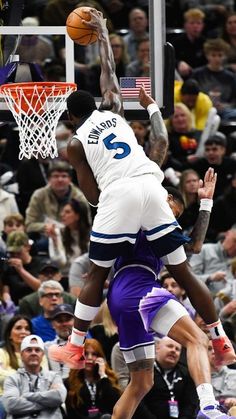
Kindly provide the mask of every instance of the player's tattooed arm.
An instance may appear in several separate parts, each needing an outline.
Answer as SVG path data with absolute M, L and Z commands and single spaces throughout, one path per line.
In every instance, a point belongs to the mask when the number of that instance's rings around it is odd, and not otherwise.
M 200 208 L 198 217 L 196 222 L 190 235 L 191 241 L 185 245 L 186 253 L 198 253 L 201 251 L 202 245 L 204 242 L 208 227 L 210 218 L 211 210 L 213 203 L 213 198 L 217 179 L 217 175 L 214 171 L 214 169 L 210 167 L 206 172 L 204 177 L 204 181 L 201 180 L 199 181 L 198 196 L 200 200 Z
M 149 95 L 147 93 L 144 87 L 140 87 L 139 100 L 141 106 L 148 110 L 149 105 L 153 104 L 155 108 L 151 113 L 150 119 L 151 123 L 151 127 L 150 142 L 151 147 L 150 151 L 149 158 L 154 161 L 160 166 L 162 165 L 165 159 L 168 148 L 168 135 L 167 130 L 160 111 L 158 106 L 154 99 Z

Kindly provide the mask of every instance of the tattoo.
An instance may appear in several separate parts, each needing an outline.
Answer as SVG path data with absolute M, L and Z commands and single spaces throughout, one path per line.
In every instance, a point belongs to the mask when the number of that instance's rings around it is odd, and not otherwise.
M 142 370 L 153 370 L 154 364 L 155 359 L 142 359 L 144 360 L 140 360 L 130 363 L 127 364 L 130 372 L 136 372 Z
M 168 134 L 163 120 L 160 112 L 156 112 L 152 115 L 151 120 L 151 132 L 150 139 L 151 149 L 150 153 L 149 158 L 154 161 L 160 166 L 161 166 L 165 158 L 168 148 Z
M 185 248 L 188 253 L 197 253 L 201 251 L 202 245 L 204 242 L 207 230 L 209 225 L 210 215 L 210 211 L 201 210 L 199 213 L 197 220 L 192 231 L 190 235 L 191 241 L 192 242 L 186 243 Z

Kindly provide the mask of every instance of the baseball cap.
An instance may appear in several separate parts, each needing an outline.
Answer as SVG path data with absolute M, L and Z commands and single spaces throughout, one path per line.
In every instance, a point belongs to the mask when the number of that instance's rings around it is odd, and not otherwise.
M 54 270 L 56 272 L 60 271 L 59 270 L 59 268 L 56 263 L 51 261 L 52 260 L 47 260 L 46 262 L 45 260 L 41 267 L 39 271 L 39 273 L 41 273 L 46 270 L 49 269 Z
M 21 231 L 13 231 L 8 235 L 7 239 L 7 243 L 6 244 L 8 253 L 9 252 L 19 252 L 21 251 L 23 246 L 29 244 L 29 239 L 27 234 Z
M 42 339 L 37 335 L 32 334 L 28 336 L 27 336 L 22 340 L 21 345 L 21 351 L 22 351 L 28 348 L 32 347 L 39 348 L 43 351 L 44 351 L 44 343 Z
M 72 305 L 68 304 L 60 304 L 56 306 L 56 307 L 52 312 L 50 318 L 51 320 L 55 319 L 58 315 L 63 314 L 68 314 L 72 316 L 74 315 L 74 311 Z

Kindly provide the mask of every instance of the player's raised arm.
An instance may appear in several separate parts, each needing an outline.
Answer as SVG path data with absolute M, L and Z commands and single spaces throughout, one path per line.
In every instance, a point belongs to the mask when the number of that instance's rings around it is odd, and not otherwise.
M 213 204 L 213 199 L 217 177 L 217 174 L 215 173 L 213 168 L 209 168 L 206 172 L 204 177 L 204 181 L 200 180 L 199 185 L 198 192 L 198 196 L 200 200 L 200 207 L 198 217 L 192 231 L 189 235 L 191 239 L 191 242 L 185 244 L 185 249 L 188 254 L 196 253 L 200 252 L 205 239 L 206 234 L 209 224 L 210 217 L 211 211 Z
M 139 94 L 139 101 L 141 105 L 148 111 L 151 123 L 151 129 L 150 142 L 151 148 L 149 158 L 157 163 L 161 167 L 166 155 L 168 148 L 168 135 L 167 130 L 165 125 L 159 108 L 157 104 L 153 98 L 148 94 L 143 86 L 141 86 Z
M 116 67 L 114 59 L 113 53 L 110 42 L 108 30 L 106 24 L 106 19 L 104 19 L 102 13 L 92 8 L 90 9 L 91 21 L 83 21 L 86 25 L 95 29 L 98 33 L 99 51 L 101 66 L 100 82 L 100 86 L 102 97 L 101 109 L 110 110 L 123 116 L 124 113 L 123 108 L 122 96 L 121 98 L 119 83 L 115 71 Z

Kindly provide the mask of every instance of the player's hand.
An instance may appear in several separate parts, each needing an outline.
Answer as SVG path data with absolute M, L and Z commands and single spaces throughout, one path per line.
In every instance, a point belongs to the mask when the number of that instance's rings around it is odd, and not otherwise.
M 139 102 L 142 107 L 146 109 L 147 109 L 148 105 L 150 105 L 152 103 L 156 103 L 154 99 L 148 94 L 147 93 L 144 86 L 142 86 L 140 87 L 139 96 Z
M 217 177 L 217 173 L 214 173 L 214 169 L 209 167 L 205 174 L 204 179 L 204 181 L 200 180 L 199 182 L 198 195 L 199 199 L 213 199 Z
M 95 30 L 99 33 L 100 33 L 105 29 L 107 29 L 106 24 L 106 20 L 103 16 L 102 12 L 99 11 L 94 8 L 90 8 L 89 12 L 90 12 L 91 19 L 88 21 L 87 21 L 83 19 L 82 22 L 87 26 L 94 29 Z
M 225 315 L 229 316 L 234 313 L 236 312 L 236 300 L 232 300 L 223 307 L 222 311 L 224 314 Z

